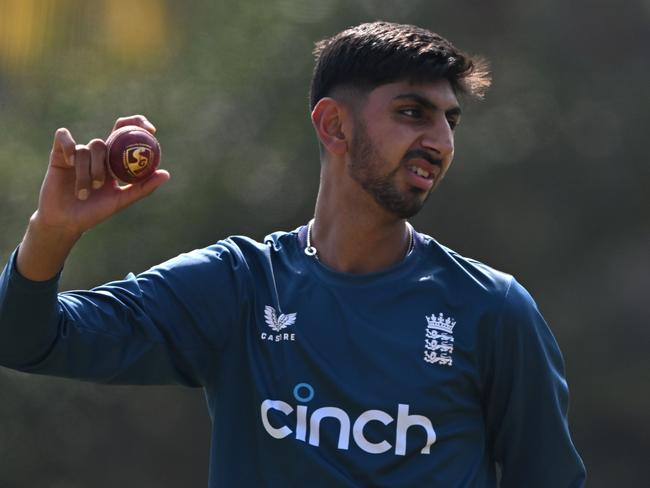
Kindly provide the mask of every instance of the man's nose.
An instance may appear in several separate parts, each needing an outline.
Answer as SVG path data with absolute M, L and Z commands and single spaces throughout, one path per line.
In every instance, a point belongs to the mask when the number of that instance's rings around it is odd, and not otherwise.
M 445 158 L 453 154 L 454 150 L 454 135 L 449 122 L 446 117 L 442 116 L 440 117 L 436 117 L 432 124 L 426 130 L 422 138 L 422 146 L 437 153 L 441 158 Z

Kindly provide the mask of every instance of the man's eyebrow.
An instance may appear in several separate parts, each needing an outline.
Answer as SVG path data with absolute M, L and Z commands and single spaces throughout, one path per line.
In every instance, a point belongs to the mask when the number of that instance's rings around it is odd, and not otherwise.
M 406 94 L 401 94 L 394 97 L 394 100 L 400 100 L 409 99 L 414 101 L 426 109 L 435 110 L 440 108 L 431 101 L 425 97 L 417 93 L 404 93 Z M 456 105 L 445 111 L 446 116 L 460 116 L 462 112 L 460 106 Z

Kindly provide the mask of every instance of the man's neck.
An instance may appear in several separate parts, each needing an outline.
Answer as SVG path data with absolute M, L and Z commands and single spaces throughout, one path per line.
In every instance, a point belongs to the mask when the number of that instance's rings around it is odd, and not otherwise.
M 362 274 L 380 271 L 397 263 L 404 258 L 410 248 L 410 233 L 406 221 L 391 215 L 379 208 L 374 201 L 356 202 L 344 201 L 338 192 L 337 199 L 327 193 L 327 188 L 321 188 L 317 202 L 314 222 L 311 235 L 311 243 L 317 250 L 320 261 L 330 268 L 340 272 Z

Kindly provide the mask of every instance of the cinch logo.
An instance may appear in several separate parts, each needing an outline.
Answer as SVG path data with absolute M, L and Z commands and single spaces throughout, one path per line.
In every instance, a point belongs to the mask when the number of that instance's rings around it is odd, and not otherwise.
M 293 435 L 296 439 L 318 447 L 320 443 L 320 424 L 323 419 L 328 418 L 336 419 L 339 424 L 338 449 L 349 450 L 350 431 L 354 441 L 359 448 L 366 452 L 373 454 L 381 454 L 393 449 L 393 445 L 387 440 L 379 442 L 371 442 L 364 436 L 364 427 L 371 422 L 379 422 L 387 426 L 395 422 L 395 418 L 388 413 L 380 410 L 368 410 L 364 412 L 353 422 L 345 411 L 336 407 L 321 407 L 310 413 L 307 405 L 298 405 L 294 407 L 283 401 L 267 399 L 261 403 L 261 420 L 267 433 L 278 440 Z M 431 422 L 427 417 L 420 415 L 409 415 L 410 406 L 405 404 L 398 404 L 397 410 L 396 431 L 394 441 L 394 453 L 401 456 L 406 455 L 407 435 L 410 428 L 417 427 L 423 429 L 427 436 L 427 441 L 420 453 L 429 455 L 431 446 L 436 440 L 436 434 Z M 298 383 L 293 390 L 294 399 L 302 403 L 309 403 L 313 398 L 315 394 L 313 387 L 306 383 Z M 289 427 L 289 418 L 284 425 L 272 426 L 269 420 L 269 410 L 279 411 L 287 417 L 295 412 L 296 421 L 292 423 L 296 429 Z

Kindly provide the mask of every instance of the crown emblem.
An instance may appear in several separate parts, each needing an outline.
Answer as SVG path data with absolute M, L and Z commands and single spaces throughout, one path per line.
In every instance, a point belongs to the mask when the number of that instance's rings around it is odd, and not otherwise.
M 425 316 L 428 324 L 427 328 L 435 329 L 446 332 L 452 334 L 456 323 L 457 322 L 450 317 L 445 318 L 441 312 L 437 318 L 434 313 L 430 316 Z

